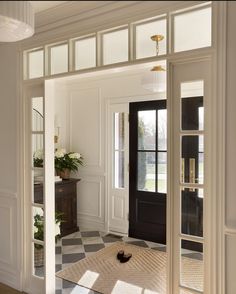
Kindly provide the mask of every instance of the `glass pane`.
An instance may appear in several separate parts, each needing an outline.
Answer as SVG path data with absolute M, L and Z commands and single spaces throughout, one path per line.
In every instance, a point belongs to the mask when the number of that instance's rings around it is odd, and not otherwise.
M 167 150 L 167 110 L 165 109 L 160 109 L 162 110 L 158 110 L 158 150 L 163 150 L 161 151 Z
M 104 65 L 108 64 L 112 64 L 114 63 L 128 61 L 128 29 L 123 29 L 125 30 L 114 31 L 116 32 L 105 33 L 103 36 L 103 63 Z
M 42 204 L 44 203 L 44 172 L 43 168 L 34 168 L 33 172 L 32 187 L 32 201 L 33 203 Z
M 203 244 L 195 242 L 183 240 L 181 240 L 181 259 L 180 276 L 181 286 L 184 286 L 194 290 L 203 291 L 204 277 L 203 251 Z
M 174 16 L 174 51 L 177 52 L 211 46 L 211 6 L 200 10 L 188 12 Z
M 145 111 L 139 111 L 138 114 L 138 150 L 155 150 L 156 146 L 156 111 L 154 110 L 149 110 Z
M 204 107 L 199 107 L 198 110 L 199 124 L 199 130 L 204 130 Z
M 33 273 L 35 276 L 42 277 L 43 279 L 44 275 L 44 246 L 40 245 L 34 243 L 33 246 L 33 251 L 32 249 L 33 255 L 33 265 L 34 263 Z
M 28 55 L 28 59 L 29 65 L 28 63 L 29 77 L 30 79 L 35 78 L 42 77 L 44 74 L 44 51 L 42 50 L 37 50 L 39 51 L 29 52 Z
M 124 113 L 114 113 L 114 123 L 115 145 L 115 150 L 123 150 L 124 148 Z
M 156 191 L 156 176 L 155 163 L 156 165 L 155 156 L 156 152 L 138 152 L 138 180 L 137 189 L 141 191 L 145 191 L 154 192 Z
M 166 21 L 164 18 L 163 20 L 159 20 L 152 22 L 144 24 L 137 25 L 136 28 L 136 58 L 138 59 L 157 55 L 156 48 L 156 42 L 152 40 L 151 41 L 151 36 L 156 35 L 163 35 L 164 39 L 163 40 L 159 42 L 159 53 L 158 55 L 166 54 Z
M 204 150 L 203 135 L 199 135 L 201 136 L 183 136 L 182 139 L 182 147 L 181 170 L 181 182 L 184 183 L 191 183 L 195 184 L 196 183 L 203 184 L 204 180 Z
M 190 82 L 182 83 L 181 86 L 181 94 L 182 120 L 182 130 L 203 130 L 204 121 L 203 94 L 204 86 L 203 81 L 196 81 L 194 82 Z
M 185 188 L 181 193 L 181 197 L 182 209 L 181 213 L 182 223 L 182 233 L 184 234 L 197 236 L 202 237 L 203 235 L 203 189 L 193 189 Z
M 57 74 L 65 72 L 68 72 L 68 44 L 62 44 L 64 45 L 54 46 L 56 47 L 51 47 L 50 52 L 51 50 L 51 74 Z
M 44 122 L 43 119 L 43 97 L 34 97 L 36 98 L 32 98 L 32 131 L 43 131 Z
M 115 168 L 114 178 L 115 188 L 124 188 L 124 152 L 122 151 L 115 151 Z
M 235 273 L 236 269 L 236 257 L 235 253 L 236 243 L 236 236 L 234 235 L 228 235 L 225 237 L 226 241 L 225 239 L 226 246 L 225 244 L 226 260 L 226 289 L 227 289 L 226 293 L 228 294 L 232 294 L 236 293 Z
M 42 208 L 33 206 L 32 208 L 33 216 L 33 239 L 43 241 L 44 239 L 44 212 Z M 37 247 L 40 247 L 40 245 L 37 245 Z
M 167 153 L 165 152 L 158 152 L 158 184 L 157 189 L 159 193 L 167 193 Z
M 93 38 L 89 38 L 81 40 L 76 41 L 75 44 L 75 69 L 78 70 L 94 67 L 96 66 L 96 39 L 94 36 Z
M 43 147 L 44 149 L 43 138 L 43 134 L 32 134 L 32 147 L 33 165 L 35 167 L 43 167 L 43 162 L 44 154 Z

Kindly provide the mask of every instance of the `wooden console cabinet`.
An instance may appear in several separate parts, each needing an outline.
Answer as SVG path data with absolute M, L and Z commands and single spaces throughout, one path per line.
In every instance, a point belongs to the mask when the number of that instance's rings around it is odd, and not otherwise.
M 77 183 L 81 179 L 67 179 L 69 180 L 64 180 L 55 183 L 55 207 L 56 211 L 63 213 L 63 221 L 61 224 L 61 235 L 62 237 L 72 233 L 78 231 L 77 220 Z M 35 203 L 43 203 L 43 184 L 34 184 L 34 199 Z

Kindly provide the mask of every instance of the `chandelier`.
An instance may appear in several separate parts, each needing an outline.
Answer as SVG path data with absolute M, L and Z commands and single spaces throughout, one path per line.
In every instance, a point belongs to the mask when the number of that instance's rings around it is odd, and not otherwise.
M 163 66 L 159 65 L 157 65 L 152 68 L 150 72 L 144 74 L 144 75 L 141 82 L 142 83 L 142 87 L 150 91 L 155 92 L 165 92 L 166 90 L 166 71 Z M 156 42 L 156 56 L 158 56 L 159 52 L 159 42 L 163 40 L 165 36 L 161 35 L 153 35 L 155 36 L 151 36 L 151 40 Z
M 0 42 L 13 42 L 17 41 L 22 40 L 31 36 L 34 34 L 34 13 L 33 8 L 30 3 L 30 1 L 0 1 Z

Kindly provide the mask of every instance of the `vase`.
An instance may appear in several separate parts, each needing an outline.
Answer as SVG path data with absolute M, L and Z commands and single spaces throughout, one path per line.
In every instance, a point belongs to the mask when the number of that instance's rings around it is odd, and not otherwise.
M 34 263 L 35 267 L 40 267 L 44 265 L 44 249 L 42 248 L 34 248 Z
M 66 169 L 61 170 L 57 170 L 57 175 L 61 177 L 59 178 L 65 179 L 69 179 L 70 177 L 71 170 L 70 172 L 70 170 L 66 168 Z

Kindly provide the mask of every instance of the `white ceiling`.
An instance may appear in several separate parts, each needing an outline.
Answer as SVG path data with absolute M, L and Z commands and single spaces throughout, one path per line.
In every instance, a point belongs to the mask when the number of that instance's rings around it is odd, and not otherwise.
M 65 3 L 69 1 L 30 1 L 30 2 L 32 5 L 34 9 L 35 13 L 36 13 L 47 10 L 48 9 L 59 5 Z

